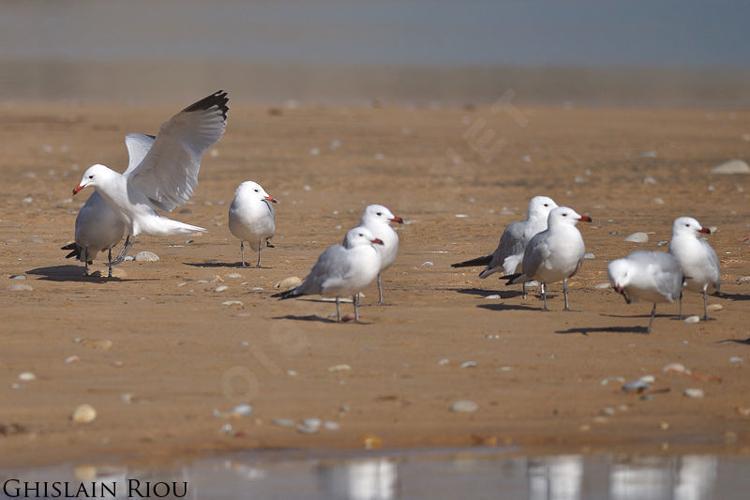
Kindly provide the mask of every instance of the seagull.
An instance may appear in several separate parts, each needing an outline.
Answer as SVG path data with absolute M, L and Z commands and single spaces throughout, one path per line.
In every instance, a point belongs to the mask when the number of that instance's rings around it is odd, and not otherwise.
M 568 278 L 572 277 L 580 268 L 586 250 L 582 236 L 576 226 L 579 221 L 589 222 L 593 220 L 587 215 L 580 215 L 570 207 L 556 207 L 549 213 L 547 225 L 548 229 L 537 234 L 530 240 L 525 249 L 522 262 L 522 268 L 523 272 L 504 276 L 500 279 L 508 279 L 507 285 L 535 280 L 541 282 L 541 292 L 544 303 L 543 309 L 547 312 L 546 289 L 547 284 L 563 280 L 564 310 L 570 311 L 568 296 Z
M 682 293 L 683 274 L 678 261 L 673 255 L 664 252 L 644 251 L 636 251 L 626 257 L 612 261 L 608 265 L 608 274 L 610 283 L 616 292 L 622 295 L 628 304 L 640 300 L 653 303 L 650 319 L 647 330 L 650 334 L 656 311 L 656 303 L 672 303 L 681 299 Z
M 704 234 L 711 234 L 710 229 L 702 226 L 696 219 L 689 217 L 679 217 L 673 222 L 672 237 L 669 246 L 669 251 L 678 261 L 682 269 L 688 290 L 701 292 L 703 296 L 704 308 L 704 320 L 708 320 L 708 303 L 707 294 L 709 289 L 718 293 L 720 289 L 720 264 L 716 253 L 709 243 L 698 236 Z
M 337 322 L 341 322 L 340 305 L 340 297 L 352 295 L 356 322 L 360 320 L 358 311 L 359 301 L 358 292 L 370 285 L 377 276 L 381 268 L 381 259 L 375 245 L 384 245 L 383 241 L 375 237 L 371 231 L 362 225 L 348 231 L 345 240 L 345 245 L 338 244 L 330 246 L 322 253 L 306 278 L 300 285 L 293 289 L 272 295 L 281 299 L 288 299 L 306 295 L 316 294 L 335 297 Z
M 188 201 L 197 185 L 201 159 L 206 150 L 218 141 L 224 134 L 228 109 L 227 92 L 219 91 L 196 102 L 175 115 L 161 126 L 159 133 L 155 138 L 141 134 L 129 134 L 126 140 L 131 162 L 123 175 L 101 164 L 92 165 L 85 171 L 79 184 L 73 191 L 74 195 L 87 187 L 93 187 L 126 225 L 126 238 L 124 246 L 113 264 L 121 263 L 136 237 L 142 233 L 159 236 L 205 232 L 204 228 L 184 223 L 158 215 L 156 209 L 170 211 Z M 142 159 L 138 162 L 132 161 L 138 157 Z
M 458 263 L 452 264 L 453 268 L 480 266 L 484 264 L 485 268 L 478 276 L 483 279 L 501 270 L 504 275 L 514 274 L 523 257 L 525 246 L 538 233 L 547 229 L 547 219 L 550 211 L 558 206 L 551 198 L 544 196 L 535 196 L 529 200 L 527 220 L 514 222 L 506 227 L 501 236 L 496 250 L 491 254 Z M 524 282 L 524 296 L 526 291 L 526 286 Z
M 271 204 L 278 201 L 270 195 L 257 183 L 253 181 L 245 181 L 238 186 L 229 210 L 229 228 L 231 233 L 240 240 L 241 258 L 241 266 L 246 267 L 244 252 L 244 242 L 247 241 L 252 249 L 258 252 L 257 267 L 260 268 L 261 262 L 261 251 L 264 246 L 273 247 L 270 241 L 275 232 L 275 212 Z
M 359 224 L 369 229 L 375 237 L 383 242 L 383 245 L 376 248 L 381 258 L 381 267 L 377 277 L 377 283 L 379 295 L 378 305 L 384 305 L 384 299 L 382 281 L 382 273 L 392 265 L 396 258 L 399 245 L 399 238 L 397 233 L 390 225 L 391 222 L 403 224 L 403 218 L 394 215 L 386 206 L 374 204 L 366 207 L 363 213 Z
M 88 276 L 88 266 L 99 252 L 107 250 L 108 254 L 108 277 L 112 278 L 112 248 L 118 244 L 124 235 L 126 228 L 125 224 L 96 191 L 89 198 L 79 211 L 75 223 L 75 241 L 61 248 L 65 250 L 72 250 L 65 258 L 75 257 L 84 263 L 84 272 Z

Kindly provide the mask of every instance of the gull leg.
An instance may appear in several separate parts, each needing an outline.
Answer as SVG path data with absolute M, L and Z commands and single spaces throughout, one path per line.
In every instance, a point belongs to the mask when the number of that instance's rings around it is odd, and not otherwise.
M 359 303 L 359 294 L 355 293 L 353 297 L 353 303 L 355 319 L 355 322 L 359 322 L 359 311 L 358 307 Z
M 83 247 L 82 254 L 82 255 L 84 263 L 84 270 L 85 276 L 89 276 L 88 265 L 88 260 L 87 249 Z
M 683 319 L 682 308 L 682 293 L 679 298 L 678 317 L 679 321 Z
M 241 267 L 246 267 L 246 264 L 244 254 L 244 241 L 241 241 L 240 245 L 241 251 Z
M 708 286 L 706 283 L 703 288 L 703 298 L 704 312 L 704 316 L 703 321 L 708 321 L 709 319 L 707 305 L 708 307 L 707 290 Z
M 652 324 L 654 320 L 656 311 L 656 303 L 654 303 L 651 312 L 649 323 L 647 329 L 647 333 L 651 334 L 652 328 Z
M 261 267 L 261 256 L 262 244 L 259 244 L 258 254 L 257 263 L 256 267 L 259 268 Z
M 547 304 L 546 285 L 544 282 L 541 282 L 540 285 L 541 294 L 543 302 L 543 310 L 545 311 L 549 311 Z
M 527 299 L 528 295 L 527 287 L 527 283 L 525 282 L 523 282 L 522 287 L 522 299 L 525 300 Z
M 112 265 L 117 265 L 123 262 L 126 255 L 129 250 L 132 246 L 135 239 L 128 235 L 122 248 L 118 255 L 112 263 Z
M 384 303 L 384 298 L 382 282 L 382 273 L 379 273 L 377 277 L 377 283 L 379 296 L 378 305 L 383 305 Z
M 563 285 L 564 305 L 564 311 L 571 311 L 571 309 L 569 305 L 568 292 L 568 280 L 566 277 L 563 281 Z
M 335 301 L 336 305 L 336 315 L 337 319 L 336 320 L 337 322 L 341 322 L 340 304 L 340 300 L 338 296 L 337 296 Z
M 108 250 L 108 278 L 112 278 L 112 249 L 111 246 Z

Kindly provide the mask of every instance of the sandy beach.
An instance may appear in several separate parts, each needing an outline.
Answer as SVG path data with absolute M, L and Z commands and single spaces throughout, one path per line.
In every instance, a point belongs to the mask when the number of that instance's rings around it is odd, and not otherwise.
M 72 104 L 15 101 L 2 104 L 0 128 L 0 298 L 2 349 L 0 360 L 0 465 L 9 466 L 95 461 L 151 462 L 227 450 L 277 448 L 423 447 L 457 445 L 518 445 L 526 452 L 750 452 L 749 314 L 750 282 L 737 280 L 750 274 L 748 256 L 750 175 L 711 175 L 713 166 L 734 158 L 750 160 L 750 111 L 719 109 L 530 107 L 520 105 L 470 106 L 261 106 L 233 102 L 226 136 L 204 161 L 195 197 L 173 218 L 208 228 L 208 234 L 192 238 L 139 238 L 134 251 L 148 250 L 160 255 L 158 263 L 125 262 L 113 280 L 83 276 L 80 264 L 65 259 L 60 247 L 72 240 L 75 215 L 90 191 L 70 197 L 85 167 L 100 161 L 122 172 L 127 164 L 123 135 L 134 131 L 151 133 L 180 106 L 165 103 L 139 107 L 104 103 Z M 524 217 L 528 197 L 543 193 L 594 218 L 580 229 L 593 256 L 571 282 L 573 312 L 563 314 L 560 284 L 552 286 L 551 312 L 543 313 L 535 295 L 523 300 L 518 290 L 494 278 L 479 280 L 474 270 L 452 270 L 449 264 L 493 251 L 504 225 Z M 689 324 L 672 318 L 677 306 L 660 306 L 653 334 L 644 334 L 650 304 L 628 304 L 606 288 L 606 262 L 638 248 L 656 249 L 670 238 L 672 219 L 690 214 L 718 231 L 709 238 L 721 258 L 724 297 L 709 300 L 722 306 L 712 321 Z M 367 203 L 383 203 L 408 222 L 398 230 L 402 241 L 398 262 L 385 274 L 387 307 L 375 307 L 376 288 L 366 291 L 363 324 L 333 324 L 334 304 L 315 300 L 276 301 L 274 284 L 290 276 L 303 277 L 324 247 L 339 241 Z M 278 201 L 276 247 L 264 252 L 264 269 L 238 268 L 239 244 L 227 231 L 227 207 L 238 183 L 257 179 Z M 312 417 L 338 423 L 338 429 L 309 434 L 278 424 Z M 621 383 L 647 375 L 657 379 L 647 395 L 623 394 Z M 70 417 L 79 404 L 92 404 L 98 417 L 89 424 L 74 424 Z M 703 305 L 698 295 L 686 294 L 685 313 L 700 314 Z M 460 399 L 479 404 L 474 413 L 455 413 L 449 407 Z M 623 238 L 636 230 L 649 233 L 647 244 L 626 243 Z M 233 417 L 226 414 L 238 404 L 252 404 L 252 416 Z M 669 363 L 681 363 L 690 373 L 662 372 Z M 705 398 L 685 397 L 688 388 L 703 389 Z M 23 372 L 34 373 L 35 381 L 18 380 Z M 11 290 L 21 283 L 33 290 Z

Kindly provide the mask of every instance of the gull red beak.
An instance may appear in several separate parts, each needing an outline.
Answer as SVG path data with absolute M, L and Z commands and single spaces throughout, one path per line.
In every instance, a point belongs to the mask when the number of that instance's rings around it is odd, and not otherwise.
M 711 230 L 709 228 L 705 227 L 701 227 L 701 229 L 697 232 L 704 234 L 711 234 Z
M 399 224 L 403 224 L 404 222 L 403 218 L 398 216 L 395 216 L 389 220 L 392 222 L 394 222 Z
M 73 189 L 72 194 L 75 195 L 79 192 L 85 188 L 85 186 L 79 185 Z
M 377 238 L 376 238 L 372 240 L 371 239 L 371 243 L 380 245 L 384 245 L 384 243 L 381 239 Z
M 270 195 L 267 195 L 264 199 L 273 203 L 278 203 L 278 201 Z
M 577 220 L 584 222 L 592 222 L 592 218 L 588 215 L 583 215 Z

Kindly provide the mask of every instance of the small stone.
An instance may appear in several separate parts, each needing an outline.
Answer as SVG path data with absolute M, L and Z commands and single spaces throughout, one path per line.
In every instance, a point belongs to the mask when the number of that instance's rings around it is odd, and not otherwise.
M 668 430 L 670 428 L 670 424 L 667 422 L 660 422 L 660 429 L 664 430 Z
M 277 426 L 282 427 L 290 428 L 295 426 L 295 424 L 294 420 L 286 418 L 277 418 L 272 420 L 272 423 Z
M 76 423 L 89 423 L 95 420 L 97 416 L 97 412 L 91 405 L 87 404 L 82 404 L 75 409 L 72 416 L 72 420 Z
M 431 261 L 426 261 L 422 263 L 420 267 L 425 268 L 432 268 L 434 265 L 435 264 Z
M 502 297 L 498 294 L 494 294 L 483 297 L 486 299 L 493 300 L 499 299 Z
M 371 434 L 366 434 L 363 438 L 363 444 L 365 449 L 369 450 L 378 449 L 382 447 L 383 443 L 382 439 L 379 436 Z
M 340 429 L 340 425 L 338 422 L 332 421 L 325 421 L 323 424 L 324 429 L 331 431 L 336 431 Z
M 690 324 L 699 323 L 700 321 L 700 317 L 696 315 L 693 315 L 686 318 L 685 318 L 684 322 Z
M 108 339 L 82 339 L 81 344 L 85 347 L 90 348 L 96 350 L 102 351 L 106 351 L 110 350 L 113 345 L 112 341 Z
M 350 371 L 353 369 L 347 364 L 338 364 L 340 365 L 335 365 L 328 368 L 328 372 L 332 372 Z
M 708 311 L 714 312 L 723 310 L 723 306 L 720 304 L 709 304 L 707 307 Z
M 445 366 L 449 364 L 450 363 L 449 359 L 445 358 L 443 358 L 438 361 L 438 365 L 441 366 Z
M 14 280 L 26 280 L 26 276 L 22 274 L 14 274 L 16 275 L 11 275 L 10 274 L 9 279 Z
M 132 256 L 128 255 L 123 258 L 123 261 L 128 262 L 133 261 L 136 259 Z
M 18 379 L 21 381 L 27 382 L 36 380 L 36 377 L 34 373 L 30 372 L 23 372 L 18 375 Z
M 155 262 L 160 260 L 159 256 L 152 252 L 148 251 L 141 251 L 136 254 L 134 258 L 135 262 Z
M 645 152 L 641 152 L 640 155 L 643 158 L 657 158 L 658 154 L 656 151 L 643 151 Z
M 628 382 L 622 385 L 621 389 L 627 393 L 641 393 L 649 389 L 652 383 L 642 378 L 632 381 Z
M 472 368 L 478 366 L 478 363 L 475 361 L 471 360 L 463 362 L 460 366 L 462 368 Z
M 238 300 L 231 300 L 222 302 L 223 307 L 224 306 L 230 306 L 228 307 L 234 306 L 243 307 L 243 302 Z
M 598 416 L 593 418 L 593 422 L 597 424 L 604 424 L 608 422 L 609 421 L 607 417 L 602 416 Z
M 76 355 L 72 355 L 68 357 L 63 361 L 67 364 L 71 364 L 80 361 L 80 360 L 79 356 Z
M 309 434 L 313 434 L 319 432 L 322 422 L 319 418 L 307 418 L 302 421 L 297 427 L 298 432 Z
M 7 288 L 11 291 L 33 291 L 33 287 L 27 284 L 17 283 L 19 284 L 12 284 Z
M 584 259 L 587 260 L 594 260 L 596 257 L 594 253 L 588 252 L 584 254 Z
M 596 285 L 595 284 L 595 289 L 609 289 L 611 286 L 612 285 L 608 282 L 603 282 Z
M 131 393 L 122 393 L 120 397 L 121 401 L 126 404 L 130 404 L 132 403 L 134 399 L 134 395 Z
M 230 273 L 226 275 L 227 280 L 228 279 L 241 279 L 242 277 L 242 275 L 238 273 Z
M 249 416 L 252 414 L 253 410 L 252 406 L 248 404 L 241 404 L 236 406 L 232 409 L 230 413 L 234 416 Z
M 745 161 L 737 159 L 733 159 L 712 168 L 711 173 L 716 174 L 750 174 L 750 167 Z
M 683 394 L 688 397 L 691 398 L 703 398 L 705 394 L 703 390 L 698 388 L 688 388 L 684 390 Z
M 226 434 L 231 434 L 235 431 L 231 423 L 226 423 L 221 426 L 220 431 L 221 433 Z
M 459 400 L 452 403 L 450 408 L 452 412 L 463 413 L 472 413 L 478 410 L 479 406 L 476 402 L 469 400 Z
M 605 378 L 600 381 L 600 385 L 605 386 L 609 384 L 611 382 L 621 383 L 625 383 L 625 378 L 623 377 L 615 376 L 611 376 Z
M 221 286 L 217 286 L 214 290 L 215 292 L 220 293 L 226 291 L 229 287 L 225 285 L 219 285 Z
M 690 372 L 683 364 L 679 363 L 671 363 L 664 366 L 662 370 L 665 374 L 670 372 L 683 374 L 687 373 L 688 375 Z
M 736 407 L 736 410 L 739 415 L 743 417 L 750 417 L 750 407 Z
M 653 185 L 657 184 L 657 180 L 654 177 L 650 176 L 646 176 L 645 178 L 644 176 L 643 182 L 644 184 L 648 184 Z
M 649 238 L 648 234 L 644 232 L 637 232 L 631 234 L 625 238 L 625 241 L 629 242 L 638 243 L 643 243 L 648 242 Z
M 744 360 L 742 357 L 738 356 L 733 356 L 729 358 L 729 359 L 730 364 L 737 365 L 741 364 L 745 361 Z
M 284 279 L 274 285 L 274 288 L 284 290 L 284 291 L 289 290 L 295 288 L 301 284 L 302 280 L 297 276 L 293 276 Z
M 750 276 L 742 276 L 737 279 L 737 283 L 740 284 L 746 283 L 750 283 Z
M 607 416 L 611 416 L 615 415 L 616 412 L 614 408 L 612 407 L 604 407 L 600 412 L 602 415 Z
M 660 205 L 664 205 L 665 203 L 664 199 L 660 197 L 656 197 L 652 200 L 655 204 Z
M 469 216 L 470 215 L 466 214 L 458 213 L 460 214 L 455 214 L 455 217 L 458 218 L 468 218 Z

